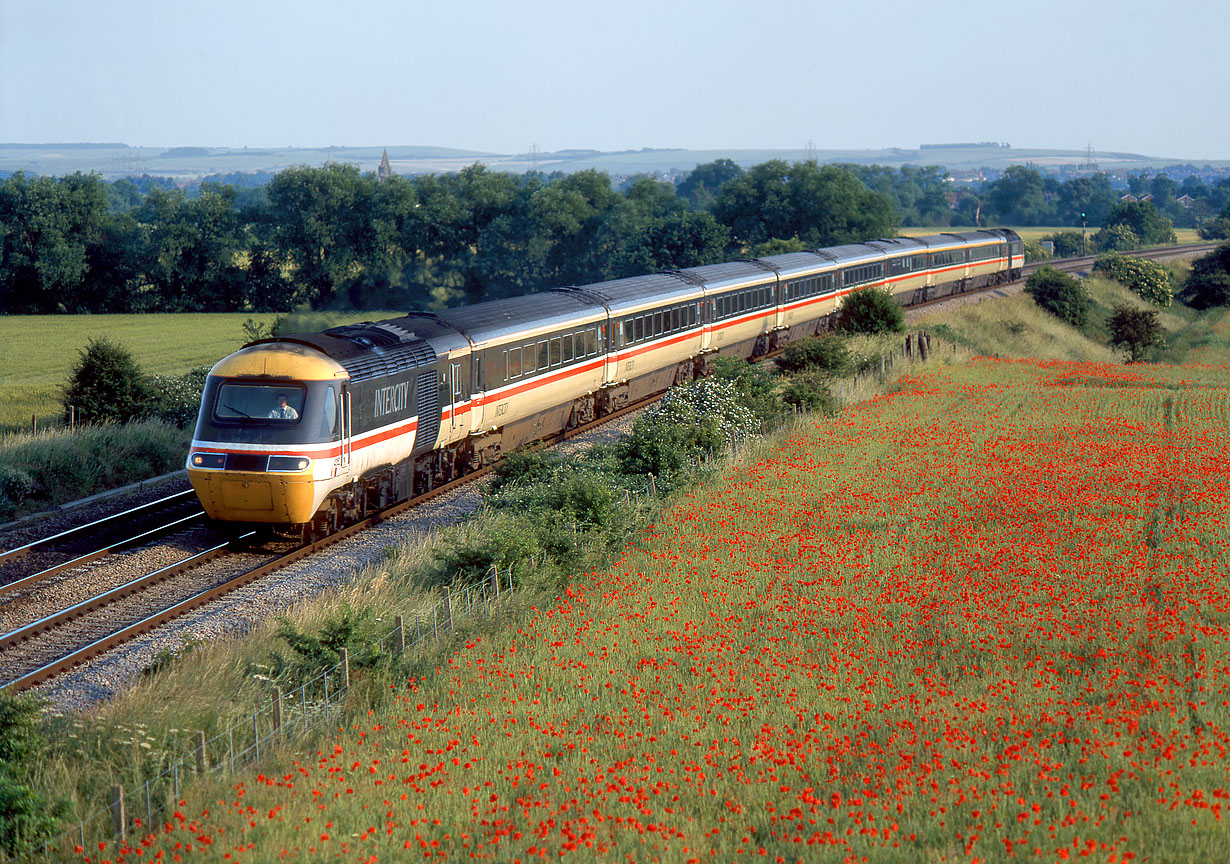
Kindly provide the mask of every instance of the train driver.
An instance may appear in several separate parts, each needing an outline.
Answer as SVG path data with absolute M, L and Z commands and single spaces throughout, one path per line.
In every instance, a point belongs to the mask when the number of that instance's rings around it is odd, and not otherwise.
M 289 405 L 285 394 L 280 393 L 276 396 L 278 404 L 268 412 L 267 418 L 274 419 L 297 420 L 299 416 L 295 408 Z

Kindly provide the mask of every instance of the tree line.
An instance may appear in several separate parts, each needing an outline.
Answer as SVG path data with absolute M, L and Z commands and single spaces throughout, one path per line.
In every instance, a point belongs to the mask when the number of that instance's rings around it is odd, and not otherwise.
M 567 175 L 507 174 L 475 165 L 454 174 L 378 179 L 343 163 L 286 169 L 256 190 L 209 182 L 192 195 L 160 183 L 106 183 L 95 175 L 76 174 L 59 178 L 13 175 L 0 184 L 0 313 L 286 310 L 299 307 L 423 308 L 516 295 L 551 286 L 582 283 L 727 260 L 781 237 L 806 246 L 830 245 L 894 232 L 899 218 L 893 202 L 841 167 L 770 162 L 726 180 L 706 206 L 698 206 L 669 184 L 638 177 L 617 192 L 606 173 L 590 170 Z
M 1105 175 L 1059 183 L 1017 165 L 983 188 L 958 194 L 954 210 L 951 180 L 942 168 L 821 165 L 774 160 L 746 169 L 725 158 L 698 166 L 676 186 L 640 176 L 616 188 L 607 174 L 592 170 L 565 175 L 509 174 L 474 165 L 457 173 L 379 179 L 348 164 L 290 168 L 271 176 L 263 186 L 209 181 L 188 192 L 155 177 L 105 182 L 95 174 L 31 178 L 19 172 L 0 182 L 0 313 L 199 311 L 285 311 L 296 308 L 431 308 L 522 294 L 541 289 L 893 235 L 899 225 L 966 226 L 1001 224 L 1077 225 L 1082 211 L 1091 226 L 1108 224 L 1121 204 Z M 1209 191 L 1208 207 L 1230 194 L 1230 180 Z

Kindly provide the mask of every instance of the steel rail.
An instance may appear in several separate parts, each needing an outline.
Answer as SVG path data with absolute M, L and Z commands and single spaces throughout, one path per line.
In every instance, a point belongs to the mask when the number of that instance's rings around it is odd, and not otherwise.
M 53 630 L 69 622 L 169 579 L 221 555 L 234 541 L 228 541 L 185 558 L 38 620 L 5 634 L 0 634 L 0 650 L 10 648 L 39 635 Z
M 142 511 L 157 507 L 179 499 L 186 500 L 195 494 L 193 490 L 189 489 L 110 516 L 87 523 L 0 553 L 0 563 L 21 558 L 38 547 L 62 540 L 75 534 L 79 534 L 131 516 Z
M 122 548 L 136 544 L 144 540 L 170 532 L 186 523 L 204 518 L 205 514 L 203 510 L 201 512 L 179 519 L 165 525 L 149 530 L 94 551 L 6 584 L 0 586 L 0 596 L 32 586 L 66 570 L 81 566 L 103 558 Z

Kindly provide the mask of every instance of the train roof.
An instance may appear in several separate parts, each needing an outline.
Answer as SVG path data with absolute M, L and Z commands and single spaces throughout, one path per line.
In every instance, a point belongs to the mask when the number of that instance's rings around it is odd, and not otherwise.
M 676 271 L 681 277 L 690 281 L 697 280 L 703 283 L 707 292 L 717 291 L 765 281 L 771 281 L 774 275 L 770 268 L 753 260 L 740 261 L 706 265 Z
M 365 322 L 334 327 L 321 333 L 293 334 L 259 341 L 251 345 L 282 343 L 290 343 L 312 347 L 339 363 L 354 381 L 389 374 L 435 362 L 436 353 L 415 330 L 404 326 L 405 319 L 391 319 L 380 322 Z
M 826 247 L 821 251 L 832 255 L 836 258 L 840 266 L 844 266 L 882 259 L 886 256 L 884 251 L 873 246 L 863 243 L 847 244 L 830 247 Z
M 602 306 L 595 301 L 572 292 L 546 291 L 532 294 L 481 303 L 471 306 L 446 310 L 435 315 L 439 320 L 463 333 L 479 348 L 510 336 L 524 334 L 528 331 L 549 330 L 573 323 L 580 324 L 592 322 L 605 317 L 606 313 Z
M 782 278 L 791 278 L 801 275 L 835 268 L 837 264 L 834 258 L 825 254 L 825 250 L 788 253 L 756 259 L 764 264 L 771 267 L 779 273 Z
M 683 301 L 703 296 L 703 289 L 698 282 L 690 281 L 677 273 L 669 272 L 638 276 L 559 289 L 554 289 L 564 292 L 574 292 L 579 295 L 595 299 L 605 305 L 615 316 L 650 305 Z

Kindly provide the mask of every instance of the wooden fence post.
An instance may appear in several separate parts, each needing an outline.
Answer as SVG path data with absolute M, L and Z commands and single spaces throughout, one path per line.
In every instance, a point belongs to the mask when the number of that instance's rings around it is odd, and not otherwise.
M 339 650 L 340 656 L 339 663 L 341 671 L 342 683 L 342 687 L 348 689 L 350 686 L 350 675 L 348 654 L 348 650 L 344 647 Z
M 273 735 L 280 736 L 282 732 L 282 722 L 283 718 L 282 713 L 283 704 L 282 699 L 282 692 L 280 686 L 275 685 L 272 690 L 272 711 Z
M 493 565 L 491 576 L 491 581 L 493 596 L 497 597 L 501 594 L 501 589 L 498 568 Z
M 206 773 L 207 761 L 205 733 L 199 729 L 195 734 L 196 742 L 195 754 L 197 770 L 199 775 L 203 775 Z
M 116 784 L 112 789 L 113 834 L 122 842 L 126 840 L 126 819 L 123 788 Z
M 395 650 L 398 655 L 404 654 L 405 646 L 404 623 L 403 616 L 399 614 L 395 618 L 395 633 L 394 644 Z
M 452 609 L 451 594 L 447 592 L 442 605 L 441 626 L 446 633 L 451 631 L 452 627 Z

